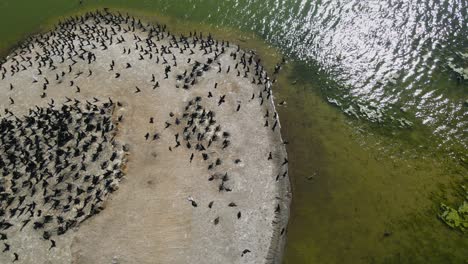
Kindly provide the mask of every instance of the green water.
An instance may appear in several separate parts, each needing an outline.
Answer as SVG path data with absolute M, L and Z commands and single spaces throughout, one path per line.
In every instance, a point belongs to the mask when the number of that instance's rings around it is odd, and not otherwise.
M 468 263 L 468 236 L 460 231 L 450 229 L 437 218 L 440 201 L 455 207 L 464 200 L 459 185 L 467 183 L 467 107 L 462 105 L 467 98 L 468 84 L 447 66 L 450 57 L 459 67 L 466 63 L 457 52 L 467 52 L 466 1 L 417 1 L 413 4 L 399 1 L 382 1 L 376 7 L 357 1 L 217 1 L 213 0 L 171 1 L 144 1 L 102 0 L 86 1 L 81 5 L 76 1 L 41 0 L 0 0 L 0 49 L 3 53 L 24 37 L 34 32 L 45 30 L 60 17 L 95 8 L 108 7 L 128 10 L 147 19 L 167 23 L 172 30 L 183 32 L 195 29 L 213 32 L 216 37 L 230 40 L 258 51 L 270 66 L 282 59 L 274 47 L 290 58 L 274 90 L 277 102 L 285 100 L 287 105 L 278 107 L 282 123 L 282 133 L 289 142 L 288 151 L 293 192 L 293 201 L 284 263 Z M 350 106 L 368 106 L 383 116 L 379 121 L 360 112 L 356 118 L 343 113 Z M 402 129 L 394 120 L 406 118 L 415 124 Z M 339 101 L 340 107 L 328 103 L 327 99 Z M 405 13 L 401 21 L 393 16 L 400 12 Z M 391 20 L 400 27 L 386 25 Z

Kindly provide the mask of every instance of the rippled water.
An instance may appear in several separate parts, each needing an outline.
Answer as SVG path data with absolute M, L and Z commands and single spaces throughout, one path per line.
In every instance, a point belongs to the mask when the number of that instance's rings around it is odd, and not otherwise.
M 216 10 L 212 9 L 204 20 L 209 22 L 221 20 L 223 25 L 252 30 L 289 53 L 302 60 L 318 64 L 338 82 L 339 86 L 323 87 L 327 92 L 329 102 L 337 104 L 344 112 L 375 122 L 400 126 L 410 125 L 404 118 L 429 126 L 446 140 L 452 139 L 467 146 L 468 112 L 464 103 L 468 98 L 468 1 L 461 0 L 432 1 L 428 0 L 410 1 L 401 0 L 371 1 L 339 1 L 335 0 L 313 1 L 238 1 L 217 1 Z M 192 11 L 203 10 L 211 1 L 191 1 Z

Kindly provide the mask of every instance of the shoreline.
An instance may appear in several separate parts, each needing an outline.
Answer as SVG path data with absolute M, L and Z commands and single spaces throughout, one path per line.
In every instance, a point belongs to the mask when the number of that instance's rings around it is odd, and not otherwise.
M 186 257 L 201 263 L 207 255 L 199 253 L 208 247 L 218 249 L 220 253 L 212 256 L 212 264 L 224 260 L 236 262 L 241 260 L 256 264 L 265 257 L 265 263 L 280 263 L 284 248 L 290 203 L 290 185 L 287 170 L 286 150 L 281 139 L 280 128 L 271 92 L 271 85 L 261 83 L 268 82 L 266 72 L 258 62 L 256 54 L 238 49 L 234 44 L 219 44 L 212 39 L 199 38 L 205 48 L 191 50 L 196 61 L 205 61 L 207 56 L 215 56 L 208 64 L 183 63 L 191 56 L 184 55 L 181 47 L 168 52 L 169 46 L 178 45 L 190 47 L 181 40 L 173 43 L 169 34 L 157 35 L 157 45 L 144 46 L 145 33 L 137 30 L 148 30 L 143 24 L 137 23 L 135 29 L 130 28 L 110 42 L 116 43 L 121 36 L 125 36 L 125 43 L 134 38 L 136 49 L 131 45 L 107 44 L 104 51 L 94 50 L 96 61 L 88 67 L 85 62 L 74 63 L 74 59 L 62 66 L 58 65 L 41 73 L 53 82 L 53 73 L 62 71 L 63 80 L 47 88 L 47 95 L 42 98 L 40 90 L 15 94 L 20 88 L 5 93 L 15 98 L 16 104 L 10 108 L 17 114 L 24 112 L 27 106 L 35 104 L 44 105 L 53 97 L 60 104 L 65 96 L 91 100 L 95 96 L 98 101 L 110 97 L 123 104 L 115 113 L 123 116 L 119 141 L 130 145 L 127 175 L 120 188 L 107 203 L 107 207 L 101 214 L 85 221 L 70 241 L 72 249 L 73 263 L 89 263 L 103 257 L 86 254 L 97 250 L 92 244 L 103 245 L 101 252 L 107 260 L 119 247 L 139 239 L 137 234 L 152 235 L 152 248 L 166 244 L 161 263 L 185 263 L 181 258 L 174 259 L 178 248 L 188 249 Z M 185 136 L 185 131 L 177 130 L 174 119 L 185 120 L 182 113 L 195 102 L 198 95 L 201 99 L 195 112 L 186 112 L 189 117 L 198 112 L 198 107 L 216 112 L 216 120 L 226 132 L 227 143 L 201 157 L 190 158 L 190 169 L 172 169 L 182 165 L 185 156 L 190 157 L 189 139 L 184 140 L 181 145 L 187 144 L 187 150 L 177 149 L 171 134 Z M 193 173 L 206 174 L 206 159 L 218 156 L 223 162 L 218 166 L 229 173 L 229 179 L 223 178 L 219 190 L 213 189 L 211 182 L 201 183 Z M 152 204 L 150 209 L 145 209 L 155 223 L 147 223 L 144 217 L 137 220 L 138 210 L 145 208 L 140 202 L 154 196 L 154 192 L 146 189 L 156 188 L 156 197 L 164 198 L 161 205 Z M 8 79 L 18 87 L 31 86 L 28 78 L 39 79 L 34 70 L 28 74 L 25 70 Z M 227 209 L 215 208 L 219 220 L 205 218 L 211 211 L 211 206 L 202 213 L 198 207 L 207 204 L 212 198 L 216 205 L 234 200 Z M 127 239 L 121 240 L 119 233 L 110 233 L 116 239 L 102 238 L 107 235 L 101 230 L 120 230 L 122 223 L 119 219 L 124 221 L 136 235 L 126 233 Z M 251 77 L 235 79 L 234 68 L 231 57 L 239 52 L 238 63 L 243 65 L 243 74 Z M 222 233 L 214 234 L 206 228 L 213 225 L 218 226 L 218 220 L 220 228 L 233 231 L 234 237 L 225 237 Z M 177 223 L 178 230 L 164 229 L 175 225 L 155 216 L 162 212 Z M 160 134 L 155 143 L 148 144 L 143 136 L 147 132 Z M 255 225 L 246 231 L 236 223 L 246 218 Z M 184 69 L 196 74 L 185 85 L 178 76 L 185 76 Z M 121 61 L 122 48 L 140 54 L 127 56 L 127 61 Z M 91 69 L 94 80 L 79 77 L 87 73 L 87 69 Z M 231 208 L 239 208 L 236 220 L 231 218 Z M 0 89 L 7 91 L 9 83 L 0 81 Z M 165 236 L 171 238 L 169 245 L 159 237 L 165 232 Z M 210 237 L 214 238 L 202 245 L 195 241 Z M 105 37 L 111 28 L 103 25 L 101 29 Z M 148 116 L 154 116 L 154 126 L 148 126 Z M 197 200 L 197 206 L 189 206 L 188 198 Z M 250 205 L 254 200 L 263 201 L 256 210 L 256 205 Z M 115 69 L 110 77 L 107 68 L 113 64 Z M 164 178 L 154 178 L 153 173 L 165 174 Z M 5 108 L 8 104 L 6 96 L 0 103 Z M 159 230 L 149 231 L 154 224 L 161 226 Z M 235 118 L 236 111 L 248 118 Z M 76 74 L 75 78 L 67 77 L 66 71 Z M 224 163 L 241 160 L 237 166 Z M 247 175 L 259 177 L 259 182 L 253 181 Z M 202 138 L 214 134 L 202 132 Z M 218 68 L 227 74 L 217 75 Z M 170 165 L 157 164 L 159 159 Z M 139 263 L 147 263 L 144 255 Z M 228 251 L 223 250 L 223 245 L 231 247 Z M 164 62 L 158 65 L 155 57 Z M 148 59 L 153 60 L 152 64 L 145 64 Z M 94 88 L 100 84 L 104 86 L 98 90 Z M 199 37 L 193 37 L 187 42 L 192 42 Z M 160 110 L 154 110 L 154 105 L 160 106 Z M 268 114 L 257 115 L 259 110 Z M 167 200 L 164 195 L 177 199 Z M 236 245 L 237 238 L 244 242 Z M 213 93 L 212 99 L 205 95 Z M 284 198 L 277 202 L 277 196 Z M 264 225 L 271 221 L 271 227 Z M 173 67 L 168 73 L 168 65 Z M 167 146 L 174 148 L 168 152 Z M 270 158 L 266 160 L 270 148 Z M 144 52 L 147 47 L 151 52 Z

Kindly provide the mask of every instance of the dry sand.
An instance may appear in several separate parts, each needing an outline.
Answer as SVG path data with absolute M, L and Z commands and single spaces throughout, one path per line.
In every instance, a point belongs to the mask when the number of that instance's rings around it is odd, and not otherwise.
M 255 70 L 254 62 L 249 68 L 248 78 L 243 78 L 245 69 L 240 65 L 240 77 L 234 68 L 243 53 L 249 58 L 252 54 L 247 51 L 237 51 L 238 46 L 231 44 L 210 66 L 189 90 L 177 88 L 176 74 L 191 73 L 195 60 L 206 64 L 208 56 L 214 57 L 214 52 L 207 55 L 199 46 L 192 48 L 195 53 L 190 55 L 188 50 L 181 54 L 177 48 L 171 49 L 176 58 L 176 67 L 171 54 L 161 55 L 161 45 L 169 46 L 170 38 L 153 39 L 159 49 L 159 55 L 153 47 L 153 58 L 135 49 L 135 44 L 142 47 L 148 33 L 136 28 L 134 32 L 119 32 L 114 37 L 124 36 L 126 43 L 108 45 L 108 50 L 92 49 L 97 61 L 90 64 L 79 60 L 68 74 L 70 59 L 60 64 L 60 58 L 54 57 L 57 70 L 42 68 L 42 75 L 38 75 L 37 64 L 12 76 L 8 73 L 4 80 L 0 80 L 0 112 L 7 108 L 17 115 L 25 114 L 34 105 L 44 106 L 54 98 L 56 105 L 65 102 L 65 97 L 92 101 L 94 96 L 104 102 L 108 97 L 123 104 L 115 110 L 116 117 L 122 115 L 123 119 L 119 125 L 118 140 L 127 144 L 129 151 L 126 175 L 118 191 L 113 194 L 101 213 L 85 221 L 77 229 L 55 238 L 58 247 L 48 251 L 50 244 L 31 228 L 16 236 L 11 243 L 22 249 L 18 263 L 74 263 L 78 264 L 105 263 L 273 263 L 280 262 L 286 234 L 281 232 L 287 225 L 291 195 L 286 165 L 281 165 L 286 157 L 286 150 L 281 138 L 279 124 L 273 132 L 275 108 L 271 97 L 267 98 L 264 84 L 252 84 Z M 180 139 L 181 146 L 176 148 L 175 133 L 182 137 L 184 125 L 174 125 L 175 117 L 181 118 L 185 105 L 197 96 L 201 97 L 201 106 L 216 113 L 215 119 L 222 129 L 230 133 L 230 146 L 223 150 L 219 142 L 206 150 L 210 160 L 204 161 L 200 152 L 186 147 L 184 140 Z M 207 181 L 216 172 L 230 175 L 226 184 L 232 191 L 218 191 L 219 180 Z M 30 65 L 18 55 L 12 54 L 3 66 L 7 69 L 18 60 L 20 64 Z M 42 52 L 37 42 L 33 49 L 22 54 L 23 58 Z M 44 76 L 50 81 L 46 98 L 41 98 Z M 212 170 L 206 168 L 218 156 L 223 162 Z M 10 263 L 10 255 L 0 254 L 0 263 Z M 67 72 L 60 84 L 54 78 L 61 71 Z M 172 66 L 168 79 L 164 79 L 164 69 L 168 65 Z M 161 86 L 153 90 L 152 73 Z M 198 206 L 192 206 L 187 197 L 193 197 Z M 160 140 L 151 140 L 154 133 L 160 133 Z M 218 101 L 223 94 L 226 102 L 218 106 Z M 129 55 L 122 55 L 123 48 L 132 50 Z M 101 30 L 111 27 L 100 21 Z M 108 70 L 113 59 L 115 63 L 113 72 Z M 100 23 L 90 19 L 85 22 L 91 25 Z M 264 100 L 262 105 L 258 96 L 261 92 Z M 151 135 L 148 141 L 144 136 L 148 131 Z M 14 98 L 15 103 L 11 105 L 8 97 Z M 115 72 L 121 73 L 121 78 L 115 78 Z M 169 64 L 161 64 L 163 56 Z M 165 129 L 165 121 L 173 124 Z M 142 90 L 135 94 L 136 85 Z M 155 119 L 153 125 L 149 121 L 151 116 Z M 126 69 L 126 63 L 130 63 L 132 68 Z M 218 216 L 220 224 L 213 224 Z M 94 73 L 87 78 L 89 69 Z M 244 249 L 251 251 L 242 256 Z M 238 54 L 235 61 L 231 53 Z M 80 93 L 76 93 L 76 86 L 80 87 Z M 193 162 L 188 162 L 194 152 Z M 240 159 L 241 163 L 235 164 L 235 159 Z M 228 206 L 233 201 L 237 207 Z M 210 91 L 214 97 L 206 97 Z M 280 212 L 274 212 L 279 204 Z M 273 159 L 268 161 L 270 151 Z M 54 36 L 46 45 L 51 45 Z M 10 83 L 15 86 L 10 92 Z M 212 200 L 212 209 L 207 206 Z M 141 53 L 145 59 L 139 60 Z M 239 103 L 242 107 L 236 112 Z M 84 73 L 76 78 L 78 72 Z M 137 42 L 139 36 L 143 41 Z M 226 73 L 230 64 L 230 72 Z

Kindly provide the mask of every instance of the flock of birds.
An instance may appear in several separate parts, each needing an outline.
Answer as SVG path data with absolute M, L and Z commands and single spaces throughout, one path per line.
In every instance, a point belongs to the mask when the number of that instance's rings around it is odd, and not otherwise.
M 175 80 L 175 89 L 181 88 L 186 90 L 193 89 L 206 72 L 211 71 L 247 79 L 254 85 L 262 87 L 258 93 L 253 93 L 249 102 L 256 102 L 261 106 L 271 97 L 273 83 L 254 52 L 240 49 L 233 49 L 228 41 L 218 41 L 199 32 L 190 32 L 189 36 L 176 36 L 170 33 L 164 25 L 145 24 L 132 16 L 112 13 L 105 9 L 70 18 L 62 22 L 52 31 L 46 34 L 32 36 L 20 44 L 10 56 L 0 61 L 0 84 L 6 84 L 12 95 L 8 98 L 11 105 L 15 104 L 13 91 L 23 88 L 9 81 L 16 75 L 26 71 L 34 72 L 31 85 L 41 100 L 48 101 L 48 106 L 31 109 L 28 116 L 18 117 L 5 107 L 5 113 L 0 122 L 0 197 L 0 238 L 4 243 L 4 253 L 13 252 L 7 240 L 11 231 L 30 227 L 41 233 L 43 239 L 50 242 L 50 250 L 56 246 L 54 236 L 63 234 L 103 209 L 102 204 L 110 194 L 118 188 L 118 183 L 124 174 L 122 168 L 125 162 L 125 148 L 115 141 L 116 125 L 123 121 L 123 116 L 113 117 L 115 107 L 121 106 L 119 102 L 114 103 L 111 98 L 105 101 L 94 97 L 90 102 L 66 97 L 66 101 L 59 106 L 52 100 L 48 99 L 50 90 L 60 88 L 78 94 L 82 92 L 77 80 L 92 77 L 95 72 L 91 66 L 99 62 L 100 54 L 113 46 L 121 46 L 121 57 L 132 55 L 140 60 L 163 65 L 164 72 L 148 75 L 148 85 L 134 87 L 132 93 L 137 94 L 156 90 L 169 80 Z M 230 174 L 216 170 L 224 162 L 219 151 L 210 154 L 209 149 L 215 147 L 222 151 L 231 145 L 230 133 L 223 130 L 215 118 L 215 111 L 206 109 L 202 104 L 203 98 L 199 95 L 188 102 L 181 114 L 170 113 L 164 127 L 176 127 L 174 136 L 175 144 L 168 147 L 171 152 L 182 146 L 193 152 L 187 160 L 190 164 L 197 154 L 205 161 L 210 175 L 208 181 L 216 182 L 218 192 L 232 192 Z M 120 65 L 111 58 L 107 70 L 114 79 L 126 78 L 126 70 L 135 67 L 131 61 Z M 263 126 L 277 133 L 278 127 L 278 114 L 265 109 Z M 276 182 L 286 177 L 288 161 L 285 157 L 281 164 L 282 173 L 277 175 Z M 229 51 L 229 58 L 236 64 L 224 66 L 219 58 Z M 218 107 L 222 107 L 226 100 L 226 93 L 216 98 Z M 158 140 L 161 134 L 144 134 L 146 140 Z M 278 73 L 284 63 L 284 59 L 275 67 L 274 74 Z M 279 202 L 272 210 L 279 215 L 281 211 Z M 190 65 L 189 70 L 179 71 L 179 65 Z M 178 60 L 178 54 L 188 55 L 188 60 Z M 197 201 L 189 197 L 192 207 L 199 207 Z M 21 257 L 14 251 L 12 260 L 16 261 Z M 146 39 L 139 36 L 136 31 L 146 33 Z M 210 91 L 205 98 L 213 98 L 215 93 Z M 250 253 L 250 249 L 243 249 L 241 256 Z M 235 111 L 241 110 L 242 105 L 239 101 Z M 230 202 L 228 207 L 237 207 L 236 202 Z M 213 220 L 214 226 L 220 222 L 219 217 Z M 237 211 L 237 219 L 242 218 L 242 212 Z M 242 159 L 235 159 L 234 164 L 242 163 Z M 274 159 L 271 152 L 265 158 Z M 212 200 L 207 207 L 214 206 Z M 280 236 L 286 231 L 282 227 Z M 156 122 L 151 116 L 150 123 Z M 217 89 L 217 82 L 212 89 Z
M 0 236 L 4 246 L 3 253 L 13 252 L 12 260 L 17 261 L 20 255 L 7 243 L 10 233 L 19 232 L 29 227 L 40 233 L 43 239 L 50 241 L 50 249 L 57 247 L 53 236 L 62 235 L 90 217 L 98 213 L 103 209 L 102 205 L 109 195 L 117 189 L 119 181 L 124 175 L 122 168 L 126 156 L 122 146 L 115 141 L 115 127 L 112 117 L 114 106 L 113 101 L 98 105 L 88 102 L 84 104 L 77 100 L 70 104 L 64 104 L 60 108 L 51 103 L 49 107 L 30 109 L 28 115 L 19 118 L 7 110 L 0 123 L 0 167 L 1 171 L 0 184 Z

